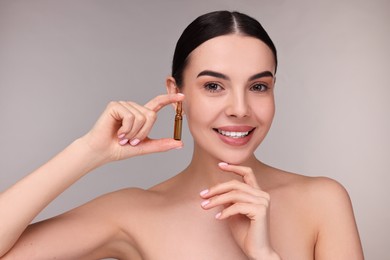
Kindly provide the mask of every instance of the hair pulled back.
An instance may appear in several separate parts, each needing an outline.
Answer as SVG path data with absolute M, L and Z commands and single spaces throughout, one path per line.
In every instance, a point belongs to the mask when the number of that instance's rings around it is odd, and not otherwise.
M 190 53 L 200 45 L 206 41 L 216 37 L 231 34 L 239 34 L 253 37 L 258 39 L 265 43 L 270 48 L 274 55 L 275 63 L 275 69 L 277 65 L 277 52 L 273 42 L 267 33 L 259 22 L 250 16 L 238 12 L 222 11 L 215 11 L 200 16 L 187 26 L 177 42 L 173 58 L 172 67 L 172 75 L 174 78 L 178 87 L 182 87 L 183 79 L 183 72 L 186 67 Z

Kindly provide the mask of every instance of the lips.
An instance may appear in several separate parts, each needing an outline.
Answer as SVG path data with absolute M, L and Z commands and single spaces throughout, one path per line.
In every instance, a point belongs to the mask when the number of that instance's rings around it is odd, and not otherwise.
M 239 132 L 225 131 L 218 129 L 217 128 L 218 133 L 225 136 L 233 138 L 242 138 L 248 135 L 249 133 L 249 131 L 245 132 Z
M 255 128 L 250 126 L 224 126 L 226 127 L 214 128 L 212 129 L 217 133 L 219 137 L 224 143 L 235 146 L 239 146 L 244 145 L 249 142 L 250 139 Z

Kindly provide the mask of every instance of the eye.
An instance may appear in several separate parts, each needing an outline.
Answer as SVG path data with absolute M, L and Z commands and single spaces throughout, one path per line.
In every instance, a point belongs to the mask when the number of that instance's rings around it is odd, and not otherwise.
M 264 84 L 258 83 L 255 84 L 250 87 L 250 90 L 257 92 L 264 92 L 268 90 L 270 88 Z
M 207 89 L 205 90 L 213 93 L 215 92 L 219 92 L 223 90 L 223 88 L 217 83 L 215 83 L 211 82 L 213 83 L 208 83 L 204 85 L 204 88 Z

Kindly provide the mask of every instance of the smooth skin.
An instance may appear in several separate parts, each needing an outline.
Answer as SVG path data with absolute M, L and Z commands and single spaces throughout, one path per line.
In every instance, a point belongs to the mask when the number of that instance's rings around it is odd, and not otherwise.
M 240 35 L 228 35 L 214 38 L 204 43 L 192 52 L 185 70 L 183 86 L 178 90 L 175 81 L 171 76 L 167 80 L 168 94 L 159 96 L 142 106 L 133 102 L 111 102 L 90 132 L 80 138 L 43 166 L 0 194 L 0 259 L 98 259 L 108 257 L 123 259 L 268 259 L 318 259 L 322 260 L 353 259 L 364 259 L 349 196 L 343 187 L 334 180 L 322 177 L 314 178 L 286 172 L 269 166 L 258 160 L 254 154 L 270 128 L 275 111 L 273 90 L 275 81 L 275 66 L 272 54 L 266 45 L 257 39 Z M 194 156 L 187 168 L 174 177 L 147 190 L 131 188 L 107 194 L 64 214 L 42 222 L 29 225 L 36 215 L 57 196 L 79 179 L 96 168 L 107 163 L 145 154 L 181 148 L 183 143 L 170 138 L 155 140 L 150 139 L 148 135 L 161 108 L 182 100 L 185 115 L 194 139 Z M 218 133 L 217 129 L 226 131 L 243 132 L 252 128 L 250 135 L 241 139 L 227 138 Z M 138 174 L 136 169 L 130 174 Z

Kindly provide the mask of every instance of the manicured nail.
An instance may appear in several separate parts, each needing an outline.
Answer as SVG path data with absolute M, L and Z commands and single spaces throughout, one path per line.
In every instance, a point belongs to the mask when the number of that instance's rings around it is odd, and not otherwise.
M 209 191 L 210 190 L 206 189 L 200 192 L 201 197 L 202 196 L 206 195 Z
M 127 139 L 123 139 L 119 141 L 120 146 L 121 145 L 124 145 L 128 143 L 129 140 Z
M 210 201 L 208 200 L 206 200 L 202 202 L 201 205 L 203 207 L 204 207 L 210 203 Z
M 221 217 L 222 213 L 220 212 L 216 214 L 215 217 L 217 219 L 219 219 Z
M 130 143 L 132 146 L 136 146 L 140 141 L 139 139 L 134 139 L 130 141 Z
M 123 134 L 125 133 L 121 134 L 117 137 L 120 139 L 124 138 L 125 134 Z
M 222 167 L 224 166 L 227 166 L 228 164 L 229 163 L 221 162 L 217 164 Z

